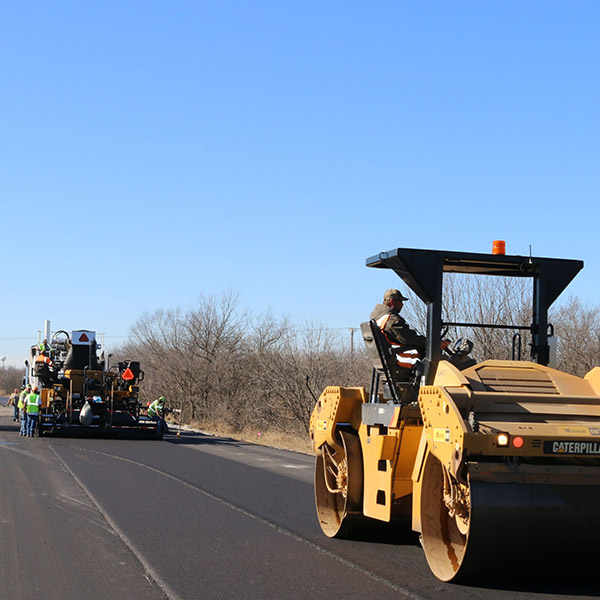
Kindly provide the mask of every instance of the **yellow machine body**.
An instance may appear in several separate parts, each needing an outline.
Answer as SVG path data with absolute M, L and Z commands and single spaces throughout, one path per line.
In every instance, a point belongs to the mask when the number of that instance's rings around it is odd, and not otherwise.
M 521 556 L 577 556 L 583 548 L 594 552 L 600 535 L 600 367 L 595 367 L 582 378 L 547 366 L 549 342 L 546 336 L 546 309 L 583 264 L 559 259 L 534 259 L 399 249 L 373 257 L 371 266 L 392 268 L 410 285 L 429 299 L 428 353 L 418 380 L 405 384 L 394 378 L 395 357 L 391 359 L 374 321 L 360 326 L 374 369 L 370 393 L 363 389 L 328 386 L 316 403 L 310 421 L 310 435 L 316 456 L 315 495 L 318 520 L 325 534 L 331 537 L 345 536 L 358 520 L 391 521 L 404 518 L 419 535 L 430 568 L 439 579 L 449 581 L 494 569 Z M 534 323 L 527 327 L 533 334 L 532 353 L 539 360 L 455 360 L 439 356 L 441 315 L 440 307 L 442 271 L 534 277 Z M 385 378 L 384 394 L 379 391 L 379 374 Z M 437 282 L 428 290 L 428 276 Z

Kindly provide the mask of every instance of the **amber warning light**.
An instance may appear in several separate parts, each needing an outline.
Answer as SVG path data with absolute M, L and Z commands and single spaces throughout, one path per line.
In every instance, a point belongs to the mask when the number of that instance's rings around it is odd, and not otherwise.
M 504 255 L 505 253 L 505 241 L 501 240 L 496 240 L 494 241 L 493 242 L 493 248 L 492 253 L 496 255 Z

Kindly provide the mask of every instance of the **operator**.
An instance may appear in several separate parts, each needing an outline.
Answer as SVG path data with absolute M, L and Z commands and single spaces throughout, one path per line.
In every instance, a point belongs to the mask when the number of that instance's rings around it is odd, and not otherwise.
M 370 318 L 376 321 L 384 336 L 397 351 L 397 361 L 399 366 L 410 369 L 414 366 L 419 358 L 425 355 L 426 345 L 426 337 L 419 334 L 408 325 L 403 317 L 399 315 L 404 303 L 408 298 L 404 297 L 398 289 L 389 289 L 384 294 L 383 303 L 377 304 L 371 314 Z M 450 343 L 444 339 L 441 344 L 442 349 L 446 349 Z
M 32 393 L 28 395 L 26 408 L 27 414 L 27 437 L 34 437 L 37 426 L 41 408 L 41 399 L 38 387 L 34 387 Z
M 157 432 L 159 435 L 165 433 L 169 433 L 168 426 L 164 418 L 164 405 L 166 400 L 164 396 L 158 397 L 158 399 L 151 403 L 147 410 L 148 416 L 157 422 Z
M 31 392 L 31 385 L 27 384 L 21 393 L 19 397 L 18 404 L 20 423 L 20 435 L 24 437 L 27 433 L 27 411 L 26 413 L 27 399 L 28 396 Z
M 53 362 L 48 355 L 48 351 L 43 351 L 39 353 L 34 362 L 34 371 L 36 376 L 41 382 L 43 387 L 47 387 L 54 378 L 54 373 L 50 370 L 53 366 Z

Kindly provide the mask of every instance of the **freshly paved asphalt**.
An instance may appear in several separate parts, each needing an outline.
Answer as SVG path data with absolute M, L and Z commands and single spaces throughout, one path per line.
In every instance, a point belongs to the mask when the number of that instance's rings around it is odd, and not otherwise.
M 534 577 L 503 573 L 494 580 L 469 586 L 442 584 L 431 575 L 415 534 L 408 529 L 373 528 L 366 539 L 332 540 L 322 535 L 315 516 L 313 494 L 313 457 L 200 434 L 184 433 L 182 437 L 166 436 L 164 440 L 73 438 L 22 438 L 7 409 L 0 407 L 0 600 L 149 600 L 236 599 L 285 600 L 314 598 L 351 599 L 382 598 L 443 599 L 527 599 L 590 598 L 600 593 L 594 573 L 538 572 Z

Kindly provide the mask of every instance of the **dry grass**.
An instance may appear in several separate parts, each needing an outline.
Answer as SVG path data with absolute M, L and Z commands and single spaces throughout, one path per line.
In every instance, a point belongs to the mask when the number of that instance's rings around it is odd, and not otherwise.
M 234 431 L 230 428 L 224 427 L 222 425 L 205 423 L 194 422 L 183 426 L 184 429 L 188 428 L 217 436 L 226 437 L 238 440 L 271 447 L 285 449 L 307 454 L 312 454 L 311 446 L 308 434 L 304 436 L 296 434 L 291 434 L 275 431 L 257 431 L 253 430 L 239 431 Z M 169 423 L 172 431 L 176 429 L 177 423 Z

